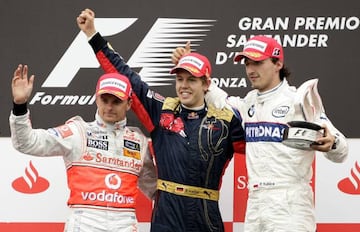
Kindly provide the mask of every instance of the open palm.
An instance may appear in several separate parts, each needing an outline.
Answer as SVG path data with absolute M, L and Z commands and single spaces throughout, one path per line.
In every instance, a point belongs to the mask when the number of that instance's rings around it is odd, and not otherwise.
M 27 102 L 32 92 L 34 79 L 34 75 L 32 75 L 29 79 L 28 76 L 28 66 L 26 65 L 19 64 L 15 71 L 14 70 L 14 75 L 12 81 L 12 91 L 13 99 L 14 103 L 18 104 L 22 104 Z

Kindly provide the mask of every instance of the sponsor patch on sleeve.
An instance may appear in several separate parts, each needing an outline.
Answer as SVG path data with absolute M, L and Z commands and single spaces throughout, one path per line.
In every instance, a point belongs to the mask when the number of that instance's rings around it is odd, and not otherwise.
M 51 129 L 51 133 L 59 137 L 65 138 L 70 136 L 73 135 L 73 132 L 72 132 L 70 127 L 67 125 L 61 125 L 63 126 L 59 126 L 55 128 L 53 128 Z

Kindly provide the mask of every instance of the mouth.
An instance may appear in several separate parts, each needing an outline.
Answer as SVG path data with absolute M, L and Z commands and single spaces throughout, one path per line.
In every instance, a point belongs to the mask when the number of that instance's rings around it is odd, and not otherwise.
M 110 112 L 106 113 L 104 113 L 104 115 L 110 117 L 114 117 L 112 116 L 116 115 Z
M 259 78 L 258 76 L 249 76 L 249 80 L 252 81 L 253 81 Z
M 182 91 L 181 93 L 180 91 L 180 96 L 184 98 L 186 98 L 190 96 L 192 94 L 189 92 Z

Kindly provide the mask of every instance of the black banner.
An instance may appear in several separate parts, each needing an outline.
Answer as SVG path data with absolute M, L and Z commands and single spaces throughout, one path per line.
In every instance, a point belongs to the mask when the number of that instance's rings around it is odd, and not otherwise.
M 233 62 L 234 54 L 242 49 L 243 45 L 251 35 L 262 34 L 273 36 L 283 44 L 285 56 L 285 64 L 292 72 L 290 83 L 296 86 L 309 79 L 319 78 L 319 90 L 328 116 L 336 126 L 349 138 L 360 138 L 360 131 L 358 102 L 360 98 L 359 89 L 360 80 L 358 69 L 360 62 L 358 54 L 360 50 L 360 2 L 355 0 L 333 2 L 321 0 L 311 2 L 297 1 L 239 1 L 235 0 L 223 1 L 182 1 L 178 2 L 164 1 L 113 1 L 10 1 L 1 1 L 0 13 L 1 33 L 0 71 L 2 91 L 0 91 L 2 111 L 0 118 L 0 137 L 10 137 L 8 118 L 12 106 L 11 83 L 13 72 L 19 63 L 28 64 L 30 68 L 30 73 L 36 75 L 33 94 L 29 103 L 34 127 L 46 128 L 61 124 L 74 115 L 81 115 L 87 121 L 93 120 L 96 108 L 92 97 L 97 79 L 102 73 L 95 60 L 86 39 L 77 27 L 75 19 L 84 8 L 92 8 L 96 13 L 97 27 L 113 46 L 146 81 L 157 91 L 166 96 L 175 96 L 172 77 L 167 73 L 171 67 L 170 58 L 172 47 L 183 45 L 190 39 L 193 49 L 208 56 L 213 66 L 213 81 L 232 95 L 243 96 L 252 88 L 246 78 L 244 66 Z M 131 112 L 128 119 L 128 124 L 141 126 Z M 143 54 L 150 51 L 150 57 L 144 58 Z

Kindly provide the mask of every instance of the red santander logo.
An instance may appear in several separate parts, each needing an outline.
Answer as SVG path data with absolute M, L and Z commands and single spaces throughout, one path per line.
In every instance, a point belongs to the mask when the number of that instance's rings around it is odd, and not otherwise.
M 360 194 L 360 166 L 358 162 L 356 160 L 354 167 L 351 169 L 350 176 L 341 180 L 338 184 L 338 186 L 339 190 L 347 194 Z
M 26 167 L 25 171 L 25 175 L 16 179 L 12 182 L 12 186 L 16 191 L 27 194 L 34 194 L 38 193 L 43 192 L 48 189 L 49 185 L 49 182 L 44 178 L 39 176 L 38 172 L 34 165 L 33 165 L 31 161 L 29 163 L 29 167 Z

